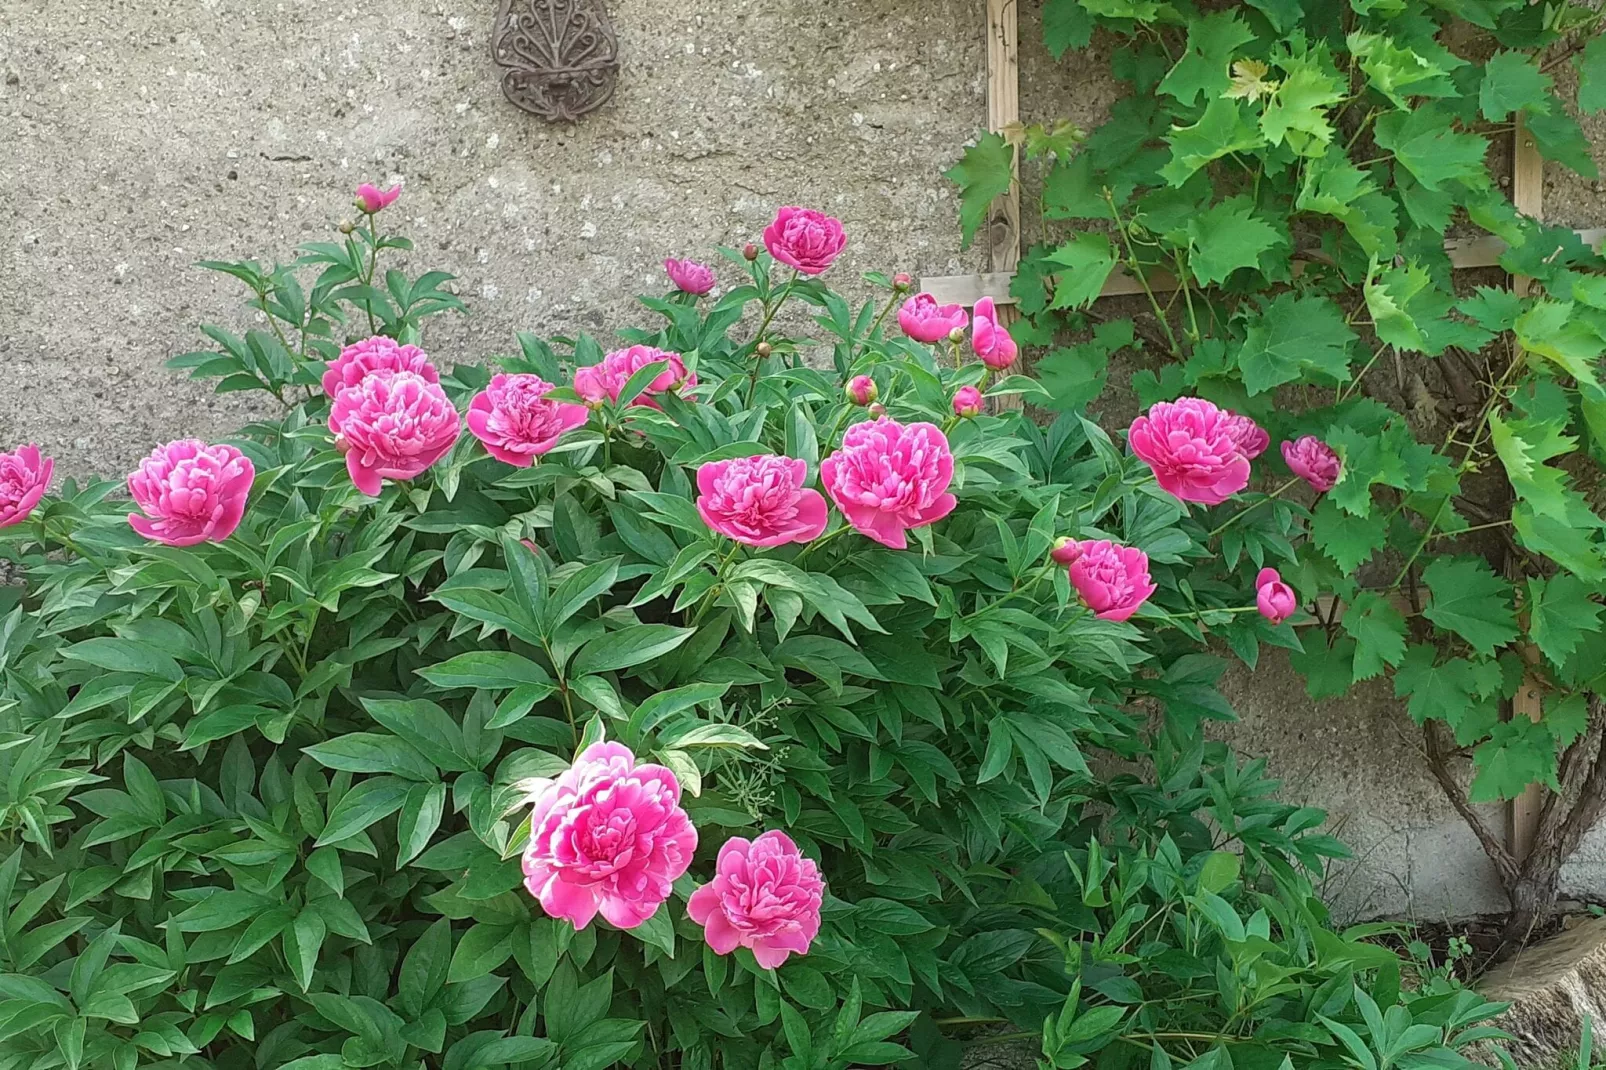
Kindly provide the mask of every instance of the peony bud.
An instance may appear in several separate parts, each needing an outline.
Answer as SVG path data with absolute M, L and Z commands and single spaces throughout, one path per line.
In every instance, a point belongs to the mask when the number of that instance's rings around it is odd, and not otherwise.
M 872 417 L 879 418 L 886 415 L 886 407 L 878 402 L 877 402 L 869 405 L 867 411 Z
M 948 333 L 948 340 L 953 343 L 957 344 L 963 341 L 965 337 L 965 330 L 961 327 L 955 327 Z
M 861 406 L 869 405 L 878 398 L 878 389 L 873 379 L 867 375 L 859 375 L 852 378 L 847 385 L 846 390 L 847 397 L 854 405 Z
M 340 233 L 347 235 L 354 233 L 357 228 L 355 223 L 348 219 L 344 219 L 338 224 L 337 228 Z
M 772 355 L 773 350 L 770 344 L 766 342 L 759 342 L 755 348 L 756 355 L 761 359 L 765 359 Z
M 750 262 L 755 261 L 759 254 L 759 250 L 756 244 L 749 242 L 744 247 L 742 253 L 744 259 Z
M 955 415 L 967 419 L 973 418 L 981 413 L 983 406 L 983 398 L 979 389 L 974 386 L 965 386 L 958 389 L 953 396 L 952 404 Z
M 1065 535 L 1056 540 L 1050 551 L 1050 557 L 1056 563 L 1069 566 L 1080 554 L 1080 544 L 1075 540 Z
M 895 292 L 904 293 L 912 289 L 913 281 L 912 277 L 908 273 L 900 272 L 893 276 L 893 288 Z

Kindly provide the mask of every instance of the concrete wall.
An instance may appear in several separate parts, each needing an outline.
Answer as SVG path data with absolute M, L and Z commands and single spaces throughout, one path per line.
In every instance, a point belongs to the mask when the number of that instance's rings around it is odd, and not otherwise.
M 624 66 L 616 100 L 575 126 L 549 126 L 504 102 L 488 54 L 492 0 L 150 0 L 134 9 L 78 0 L 0 0 L 0 335 L 0 443 L 37 440 L 72 473 L 120 473 L 159 440 L 224 433 L 247 413 L 238 395 L 219 398 L 161 369 L 164 359 L 198 345 L 197 323 L 247 324 L 235 283 L 191 268 L 198 258 L 291 257 L 297 243 L 327 237 L 360 180 L 406 180 L 397 213 L 419 248 L 411 263 L 453 271 L 474 315 L 434 323 L 427 346 L 442 361 L 474 360 L 511 346 L 514 329 L 601 333 L 638 320 L 630 295 L 661 288 L 661 259 L 748 241 L 783 202 L 820 206 L 844 218 L 851 242 L 831 280 L 841 286 L 865 270 L 941 274 L 982 269 L 980 254 L 959 251 L 954 195 L 941 176 L 986 117 L 981 0 L 609 0 Z M 1226 684 L 1244 719 L 1226 732 L 1247 753 L 1268 755 L 1290 798 L 1327 807 L 1357 859 L 1335 870 L 1328 889 L 1348 916 L 1456 917 L 1502 909 L 1489 864 L 1420 763 L 1416 730 L 1384 685 L 1370 684 L 1343 700 L 1312 704 L 1284 660 L 1270 653 L 1254 675 L 1235 670 Z M 1057 65 L 1041 47 L 1038 0 L 1021 0 L 1022 98 L 1026 121 L 1068 118 L 1091 130 L 1121 91 L 1108 77 L 1109 42 Z M 1558 220 L 1577 226 L 1606 222 L 1600 187 L 1550 167 L 1545 197 Z M 1606 836 L 1596 835 L 1564 878 L 1568 894 L 1606 899 Z M 1606 129 L 1592 121 L 1590 135 L 1606 147 Z

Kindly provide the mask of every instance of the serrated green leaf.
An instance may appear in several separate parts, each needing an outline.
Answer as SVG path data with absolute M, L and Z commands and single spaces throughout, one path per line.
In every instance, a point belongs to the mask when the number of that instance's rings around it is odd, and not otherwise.
M 1486 655 L 1517 637 L 1518 631 L 1512 607 L 1510 584 L 1495 575 L 1487 563 L 1481 559 L 1440 557 L 1433 560 L 1424 570 L 1422 578 L 1431 595 L 1430 604 L 1423 610 L 1423 616 L 1437 625 L 1459 636 L 1477 651 Z
M 1356 639 L 1353 678 L 1358 682 L 1381 674 L 1385 666 L 1399 665 L 1405 654 L 1405 618 L 1388 600 L 1373 592 L 1362 592 L 1346 610 L 1341 621 L 1344 631 Z
M 1239 196 L 1217 203 L 1188 222 L 1189 250 L 1189 266 L 1197 282 L 1202 286 L 1225 281 L 1234 270 L 1256 266 L 1262 253 L 1283 242 L 1283 234 L 1255 213 L 1253 204 L 1247 196 Z
M 967 247 L 986 220 L 993 201 L 1008 192 L 1014 180 L 1014 149 L 998 133 L 987 133 L 966 150 L 960 161 L 944 174 L 960 188 L 961 198 L 960 216 L 963 245 Z
M 1097 299 L 1117 262 L 1117 255 L 1109 239 L 1101 234 L 1082 232 L 1043 258 L 1047 263 L 1066 269 L 1055 273 L 1057 277 L 1051 308 L 1084 308 Z

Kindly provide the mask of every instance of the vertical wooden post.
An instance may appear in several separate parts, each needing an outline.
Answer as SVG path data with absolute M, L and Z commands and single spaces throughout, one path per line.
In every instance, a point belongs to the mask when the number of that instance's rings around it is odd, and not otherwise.
M 987 81 L 988 127 L 995 132 L 1002 132 L 1019 121 L 1019 52 L 1017 0 L 987 0 Z M 1018 264 L 1020 252 L 1020 191 L 1018 177 L 1006 195 L 995 202 L 986 229 L 990 252 L 990 269 L 994 272 L 1013 272 Z M 999 323 L 1006 327 L 1017 317 L 1017 310 L 1010 305 L 998 307 Z M 994 399 L 998 409 L 1015 409 L 1022 405 L 1018 394 Z M 1011 165 L 1018 169 L 1018 153 L 1016 149 Z
M 1513 137 L 1512 178 L 1511 192 L 1514 205 L 1521 214 L 1537 219 L 1542 219 L 1543 162 L 1533 138 L 1519 111 Z M 1508 805 L 1508 849 L 1519 862 L 1529 854 L 1535 838 L 1545 790 L 1542 785 L 1533 784 Z M 1512 702 L 1512 717 L 1526 717 L 1537 722 L 1543 717 L 1543 687 L 1532 674 L 1526 674 Z M 1513 289 L 1520 295 L 1527 295 L 1533 280 L 1527 277 L 1513 276 Z M 1524 651 L 1531 659 L 1537 652 Z

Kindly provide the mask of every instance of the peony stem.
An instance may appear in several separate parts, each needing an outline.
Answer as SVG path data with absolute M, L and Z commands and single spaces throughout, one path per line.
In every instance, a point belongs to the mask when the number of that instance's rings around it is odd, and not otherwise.
M 1278 497 L 1301 481 L 1298 476 L 1288 481 L 1266 496 L 1240 510 L 1206 536 L 1207 540 L 1215 537 L 1220 534 L 1239 519 L 1256 508 Z

